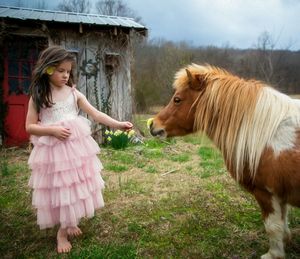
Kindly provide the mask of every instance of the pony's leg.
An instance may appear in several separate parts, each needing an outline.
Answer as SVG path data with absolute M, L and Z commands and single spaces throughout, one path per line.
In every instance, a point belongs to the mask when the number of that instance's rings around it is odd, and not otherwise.
M 283 213 L 281 204 L 279 199 L 267 191 L 255 190 L 254 193 L 255 197 L 259 204 L 262 210 L 262 216 L 263 214 L 265 228 L 269 238 L 269 243 L 270 247 L 268 252 L 260 257 L 262 259 L 281 259 L 285 258 L 284 245 L 283 241 L 284 237 L 285 227 L 285 221 L 283 217 Z
M 285 205 L 282 205 L 282 212 L 284 223 L 284 241 L 285 243 L 289 243 L 291 241 L 292 237 L 291 232 L 288 225 L 288 213 L 289 209 L 287 204 L 283 204 Z

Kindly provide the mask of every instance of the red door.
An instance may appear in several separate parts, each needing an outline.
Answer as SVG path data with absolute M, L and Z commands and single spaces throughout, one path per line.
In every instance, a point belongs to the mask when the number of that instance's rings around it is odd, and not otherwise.
M 8 106 L 8 113 L 5 122 L 5 131 L 4 144 L 7 146 L 18 146 L 27 143 L 29 137 L 25 130 L 25 123 L 29 98 L 29 89 L 32 70 L 37 60 L 40 51 L 47 46 L 47 40 L 44 38 L 13 36 L 5 43 L 4 74 L 4 99 Z

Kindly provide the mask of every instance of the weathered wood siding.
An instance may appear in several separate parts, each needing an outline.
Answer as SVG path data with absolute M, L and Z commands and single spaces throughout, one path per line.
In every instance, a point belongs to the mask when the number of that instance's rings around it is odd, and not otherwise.
M 132 51 L 130 41 L 130 32 L 124 32 L 120 29 L 116 28 L 102 31 L 81 31 L 77 26 L 76 29 L 68 27 L 48 28 L 45 24 L 41 29 L 23 28 L 16 33 L 21 35 L 42 36 L 47 38 L 50 45 L 60 45 L 76 53 L 77 59 L 77 87 L 96 108 L 119 120 L 132 120 L 132 98 L 130 69 L 131 65 Z M 102 126 L 94 123 L 92 129 L 95 137 L 97 141 L 101 142 L 101 132 Z

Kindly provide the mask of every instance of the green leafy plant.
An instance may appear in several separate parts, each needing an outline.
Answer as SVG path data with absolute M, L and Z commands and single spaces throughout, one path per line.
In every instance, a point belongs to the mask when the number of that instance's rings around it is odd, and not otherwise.
M 118 130 L 114 131 L 110 131 L 106 130 L 105 132 L 107 143 L 113 147 L 115 149 L 125 149 L 128 145 L 133 137 L 135 133 L 135 131 L 133 130 L 128 131 L 130 132 Z

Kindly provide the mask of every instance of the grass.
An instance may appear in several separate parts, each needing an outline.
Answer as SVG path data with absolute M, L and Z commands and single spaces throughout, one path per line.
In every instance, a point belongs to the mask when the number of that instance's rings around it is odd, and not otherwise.
M 131 145 L 126 149 L 117 151 L 104 146 L 99 156 L 105 168 L 102 173 L 106 186 L 104 197 L 106 204 L 102 210 L 97 211 L 94 218 L 82 220 L 80 226 L 83 231 L 83 236 L 72 241 L 73 248 L 70 254 L 58 256 L 55 251 L 55 236 L 57 228 L 40 231 L 36 225 L 36 217 L 31 205 L 31 191 L 27 185 L 30 174 L 27 165 L 29 151 L 24 149 L 1 149 L 0 164 L 1 168 L 0 181 L 0 258 L 144 258 L 257 258 L 268 250 L 268 241 L 265 233 L 258 206 L 251 196 L 239 188 L 226 171 L 219 151 L 204 137 L 197 135 L 192 135 L 182 138 L 178 138 L 168 142 L 146 137 L 143 145 Z M 293 242 L 286 248 L 287 258 L 300 258 L 300 234 L 294 236 Z M 290 227 L 295 228 L 300 224 L 300 210 L 292 209 L 290 215 Z

